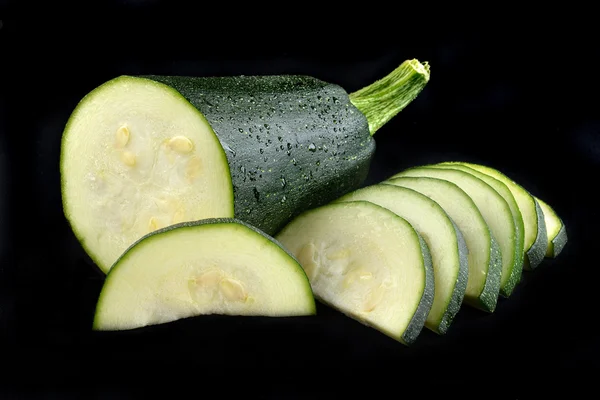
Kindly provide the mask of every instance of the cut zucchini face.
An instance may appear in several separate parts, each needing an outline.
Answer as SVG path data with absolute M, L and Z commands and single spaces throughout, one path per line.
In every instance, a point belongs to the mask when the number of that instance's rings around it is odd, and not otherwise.
M 425 242 L 407 221 L 387 209 L 365 201 L 332 203 L 303 213 L 286 225 L 276 237 L 297 258 L 307 274 L 316 298 L 352 318 L 408 345 L 414 342 L 421 331 L 432 305 L 434 294 L 434 280 L 429 251 Z
M 548 245 L 545 257 L 550 258 L 554 258 L 558 256 L 568 241 L 568 237 L 565 225 L 562 220 L 551 206 L 539 198 L 535 197 L 536 200 L 540 206 L 544 216 L 545 223 L 547 234 L 547 241 Z
M 208 314 L 269 316 L 273 317 L 315 315 L 315 304 L 309 281 L 299 263 L 272 238 L 247 224 L 233 219 L 207 219 L 200 221 L 183 223 L 160 229 L 143 237 L 128 249 L 117 261 L 107 276 L 97 303 L 94 324 L 94 330 L 124 330 L 165 323 L 189 317 Z
M 359 189 L 340 198 L 336 202 L 359 201 L 368 201 L 390 210 L 399 216 L 407 220 L 426 242 L 431 253 L 435 286 L 433 304 L 426 321 L 425 327 L 439 334 L 445 334 L 450 326 L 463 301 L 468 278 L 468 251 L 463 237 L 459 230 L 439 204 L 428 197 L 414 190 L 398 186 L 379 184 Z
M 523 219 L 516 201 L 511 192 L 505 184 L 495 178 L 466 166 L 455 163 L 445 164 L 440 164 L 432 165 L 433 168 L 442 168 L 459 170 L 470 174 L 482 180 L 494 189 L 507 203 L 511 212 L 515 226 L 515 231 L 514 264 L 511 270 L 503 269 L 501 280 L 500 296 L 508 297 L 511 295 L 514 289 L 521 279 L 525 255 L 524 250 L 524 228 Z
M 539 204 L 535 199 L 527 190 L 499 171 L 493 168 L 478 164 L 460 162 L 461 164 L 486 174 L 504 183 L 509 189 L 513 195 L 519 207 L 523 218 L 525 234 L 524 247 L 526 254 L 524 261 L 524 269 L 533 269 L 539 265 L 543 260 L 546 253 L 548 242 L 544 218 L 543 213 Z
M 501 256 L 499 247 L 493 236 L 480 211 L 471 198 L 455 184 L 445 180 L 426 177 L 410 177 L 404 176 L 383 181 L 383 183 L 409 188 L 417 191 L 429 197 L 441 206 L 456 224 L 463 235 L 469 252 L 468 257 L 469 272 L 467 286 L 464 299 L 465 303 L 490 313 L 495 310 L 499 293 L 501 273 Z
M 176 91 L 168 86 L 148 79 L 132 77 L 120 77 L 98 87 L 83 98 L 70 117 L 63 134 L 60 164 L 64 213 L 77 237 L 86 251 L 103 272 L 107 272 L 119 256 L 132 244 L 147 233 L 177 223 L 215 217 L 233 217 L 233 192 L 228 163 L 220 142 L 203 115 Z

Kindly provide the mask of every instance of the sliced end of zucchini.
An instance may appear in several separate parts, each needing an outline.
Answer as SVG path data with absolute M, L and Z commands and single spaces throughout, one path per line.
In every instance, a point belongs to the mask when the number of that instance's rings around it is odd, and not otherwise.
M 314 299 L 308 278 L 295 258 L 271 237 L 238 220 L 225 218 L 182 223 L 163 228 L 146 235 L 129 247 L 113 266 L 107 276 L 97 303 L 93 329 L 98 330 L 124 330 L 165 323 L 189 317 L 210 314 L 233 315 L 255 315 L 275 317 L 313 315 L 316 311 Z
M 86 95 L 73 111 L 63 133 L 60 164 L 64 213 L 77 237 L 88 254 L 105 273 L 124 250 L 143 235 L 165 226 L 182 222 L 214 217 L 233 217 L 233 192 L 229 168 L 223 148 L 205 117 L 177 91 L 166 85 L 144 78 L 122 76 L 107 82 Z

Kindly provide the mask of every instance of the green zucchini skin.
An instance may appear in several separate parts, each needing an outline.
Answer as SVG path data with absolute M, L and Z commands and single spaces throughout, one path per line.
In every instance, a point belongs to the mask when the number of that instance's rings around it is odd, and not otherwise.
M 338 85 L 325 82 L 313 77 L 296 75 L 217 77 L 184 77 L 151 75 L 143 77 L 166 84 L 179 92 L 206 117 L 226 151 L 233 182 L 235 217 L 246 222 L 271 235 L 277 233 L 285 223 L 302 212 L 325 204 L 361 186 L 366 179 L 375 150 L 375 142 L 370 133 L 367 119 L 352 103 L 347 92 Z

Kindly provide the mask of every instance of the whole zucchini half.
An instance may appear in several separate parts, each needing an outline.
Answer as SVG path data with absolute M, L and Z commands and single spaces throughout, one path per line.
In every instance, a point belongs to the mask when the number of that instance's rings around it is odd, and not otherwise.
M 237 76 L 233 77 L 121 76 L 103 84 L 84 97 L 73 112 L 64 131 L 61 150 L 61 170 L 63 209 L 72 228 L 88 254 L 105 273 L 127 247 L 145 234 L 172 224 L 208 218 L 236 217 L 271 235 L 275 234 L 286 222 L 303 211 L 329 202 L 359 187 L 365 180 L 375 148 L 373 134 L 416 97 L 429 80 L 429 66 L 409 59 L 384 78 L 350 95 L 340 86 L 307 76 Z

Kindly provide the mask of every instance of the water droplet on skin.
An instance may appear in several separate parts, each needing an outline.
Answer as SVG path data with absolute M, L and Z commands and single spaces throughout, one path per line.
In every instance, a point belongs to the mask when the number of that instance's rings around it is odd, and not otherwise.
M 316 162 L 317 167 L 318 166 L 320 166 L 320 162 L 318 159 Z
M 265 123 L 264 126 L 267 130 L 268 129 L 270 128 L 269 124 Z
M 253 190 L 254 196 L 257 202 L 260 202 L 260 194 L 256 187 L 254 187 Z
M 231 153 L 234 158 L 236 155 L 236 154 L 235 150 L 231 149 L 227 144 L 223 144 L 223 148 L 227 151 Z
M 264 153 L 264 149 L 260 148 L 259 150 L 260 154 L 263 154 Z
M 287 183 L 284 177 L 282 175 L 281 180 L 282 189 L 283 187 L 284 189 Z
M 285 203 L 287 199 L 285 195 L 284 194 L 281 200 L 281 203 Z
M 308 146 L 308 150 L 312 152 L 315 152 L 316 151 L 316 147 L 314 143 L 312 143 Z
M 241 128 L 238 128 L 239 132 L 242 133 L 245 131 Z
M 278 136 L 278 140 L 281 141 L 282 141 L 282 137 L 280 136 Z
M 290 149 L 291 151 L 292 147 L 291 143 L 287 143 L 287 147 L 289 151 Z
M 240 170 L 244 175 L 246 171 L 246 169 L 243 165 L 242 167 L 241 165 Z

